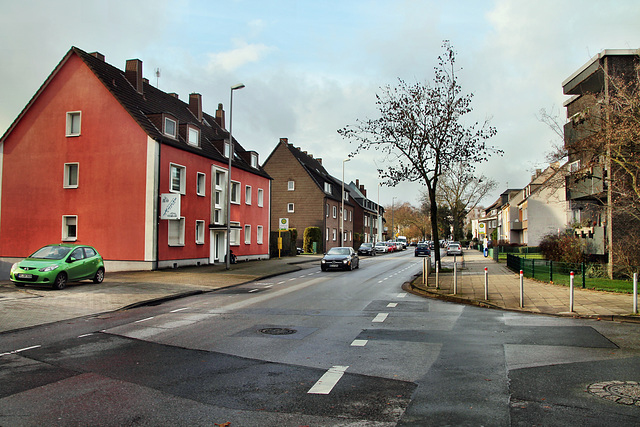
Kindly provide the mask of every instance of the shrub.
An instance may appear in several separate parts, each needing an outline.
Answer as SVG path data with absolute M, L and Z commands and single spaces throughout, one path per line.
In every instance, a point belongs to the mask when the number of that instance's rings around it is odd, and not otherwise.
M 571 263 L 579 263 L 585 261 L 585 253 L 583 245 L 580 240 L 571 234 L 566 234 L 560 235 L 554 234 L 550 234 L 543 237 L 539 245 L 540 252 L 542 253 L 547 260 Z
M 303 237 L 303 250 L 308 253 L 313 253 L 313 243 L 316 242 L 316 250 L 322 253 L 321 241 L 322 243 L 322 233 L 320 227 L 307 227 L 304 232 Z

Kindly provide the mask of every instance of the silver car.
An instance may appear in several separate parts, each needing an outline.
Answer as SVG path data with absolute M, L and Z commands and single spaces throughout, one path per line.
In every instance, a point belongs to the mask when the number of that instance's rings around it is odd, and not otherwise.
M 458 243 L 450 243 L 447 248 L 447 255 L 462 255 L 462 249 L 460 244 Z

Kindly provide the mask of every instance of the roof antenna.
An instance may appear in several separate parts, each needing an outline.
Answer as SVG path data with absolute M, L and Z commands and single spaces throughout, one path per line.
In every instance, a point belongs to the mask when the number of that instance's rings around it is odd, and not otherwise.
M 159 88 L 159 79 L 161 75 L 161 71 L 160 68 L 156 68 L 155 72 L 156 78 L 156 88 Z

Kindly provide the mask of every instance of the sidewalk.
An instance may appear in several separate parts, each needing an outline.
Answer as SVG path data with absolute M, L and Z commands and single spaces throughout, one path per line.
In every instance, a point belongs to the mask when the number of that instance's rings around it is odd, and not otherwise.
M 419 279 L 410 284 L 412 289 L 423 294 L 451 301 L 470 303 L 477 305 L 504 309 L 563 316 L 588 317 L 611 320 L 640 321 L 640 316 L 633 315 L 633 295 L 589 290 L 576 286 L 574 290 L 574 310 L 570 313 L 570 290 L 568 286 L 555 285 L 525 278 L 523 282 L 524 292 L 524 307 L 520 309 L 520 279 L 518 274 L 508 269 L 505 264 L 500 264 L 489 258 L 485 258 L 481 252 L 467 249 L 464 253 L 464 269 L 459 259 L 458 266 L 457 292 L 454 296 L 454 286 L 453 273 L 439 274 L 439 290 L 435 284 L 435 271 L 431 273 L 426 288 Z M 485 266 L 488 272 L 488 300 L 485 299 Z M 452 266 L 452 257 L 447 257 L 443 262 L 449 261 Z
M 267 260 L 242 262 L 231 265 L 230 270 L 226 270 L 225 265 L 213 265 L 198 267 L 188 267 L 171 270 L 106 273 L 104 283 L 96 284 L 86 281 L 79 283 L 71 283 L 62 291 L 57 291 L 50 288 L 27 286 L 19 289 L 9 281 L 0 281 L 0 332 L 18 329 L 85 316 L 96 315 L 158 300 L 172 299 L 205 292 L 249 282 L 306 268 L 318 267 L 322 255 L 301 255 L 293 257 L 276 258 Z

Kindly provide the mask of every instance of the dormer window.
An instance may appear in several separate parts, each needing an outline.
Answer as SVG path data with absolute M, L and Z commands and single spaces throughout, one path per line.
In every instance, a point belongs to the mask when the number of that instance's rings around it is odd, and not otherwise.
M 225 141 L 224 146 L 224 157 L 229 158 L 230 152 L 230 146 L 228 141 Z
M 258 167 L 258 154 L 256 153 L 251 153 L 251 165 L 252 167 L 257 169 Z
M 324 191 L 327 193 L 331 194 L 332 192 L 331 184 L 327 182 L 325 182 L 324 185 Z
M 166 117 L 164 119 L 164 134 L 173 138 L 177 137 L 177 121 L 170 118 Z
M 188 141 L 187 139 L 188 144 L 194 146 L 199 147 L 200 145 L 200 130 L 194 127 L 189 127 L 187 137 L 188 135 Z

